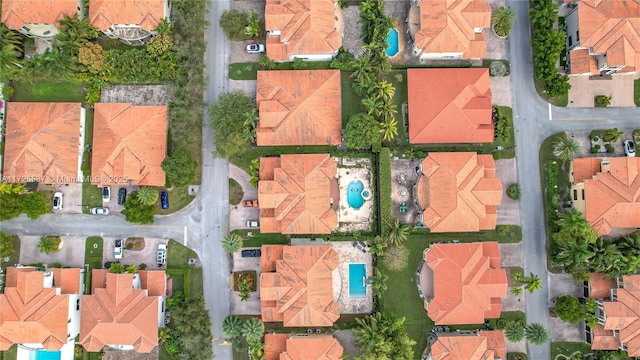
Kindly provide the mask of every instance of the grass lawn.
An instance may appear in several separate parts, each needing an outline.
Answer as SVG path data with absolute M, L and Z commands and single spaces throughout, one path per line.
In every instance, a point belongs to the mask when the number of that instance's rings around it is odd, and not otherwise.
M 570 355 L 577 351 L 581 352 L 584 354 L 588 354 L 594 352 L 590 348 L 589 344 L 584 343 L 580 342 L 552 342 L 551 345 L 551 358 L 556 359 L 560 355 L 566 355 L 564 356 Z
M 394 86 L 395 90 L 393 101 L 396 106 L 397 112 L 396 117 L 398 134 L 392 143 L 397 146 L 404 142 L 408 143 L 408 129 L 405 129 L 402 113 L 402 108 L 403 104 L 408 103 L 407 71 L 403 69 L 399 70 L 393 70 L 387 75 L 383 75 L 382 79 L 390 83 Z
M 101 188 L 97 186 L 93 185 L 89 182 L 82 182 L 82 210 L 84 214 L 89 214 L 92 207 L 102 207 L 102 197 Z
M 13 241 L 12 245 L 13 253 L 9 258 L 10 259 L 6 262 L 1 262 L 0 265 L 3 270 L 7 267 L 9 266 L 13 266 L 13 264 L 17 264 L 19 263 L 20 251 L 20 238 L 16 235 L 12 235 Z
M 229 159 L 230 162 L 246 171 L 248 168 L 252 160 L 261 157 L 274 156 L 278 156 L 282 154 L 303 154 L 326 153 L 335 150 L 336 146 L 327 146 L 324 145 L 320 146 L 306 146 L 302 147 L 292 146 L 264 147 L 252 147 L 247 151 L 238 156 Z
M 81 85 L 70 83 L 59 83 L 53 82 L 41 81 L 34 84 L 26 83 L 16 83 L 14 86 L 15 92 L 12 98 L 12 101 L 17 102 L 85 102 L 86 91 L 84 89 Z
M 430 233 L 428 229 L 413 229 L 409 237 L 410 241 L 425 239 L 433 243 L 440 242 L 446 242 L 454 240 L 458 240 L 462 243 L 467 243 L 483 241 L 496 241 L 500 243 L 519 243 L 522 239 L 521 227 L 516 225 L 499 225 L 496 230 L 486 230 L 475 233 L 470 232 L 456 233 Z
M 187 261 L 191 258 L 198 258 L 197 254 L 192 250 L 184 246 L 178 242 L 174 240 L 170 240 L 168 244 L 167 255 L 167 268 L 175 268 L 180 269 L 191 268 Z
M 245 62 L 243 63 L 233 63 L 229 65 L 229 78 L 233 80 L 256 80 L 257 78 L 258 63 L 254 62 Z
M 158 189 L 159 192 L 166 191 L 168 192 L 169 202 L 169 209 L 162 209 L 160 201 L 157 202 L 155 206 L 155 214 L 162 215 L 173 213 L 183 208 L 192 202 L 195 196 L 188 194 L 188 185 L 180 187 L 174 187 L 171 191 L 163 188 Z
M 640 79 L 636 79 L 635 81 L 634 79 L 634 101 L 636 106 L 640 106 Z
M 342 126 L 344 130 L 347 125 L 349 118 L 354 115 L 363 111 L 361 103 L 361 97 L 357 94 L 355 92 L 352 87 L 352 81 L 350 77 L 353 72 L 349 71 L 341 71 L 341 92 L 342 114 Z
M 550 96 L 543 92 L 543 87 L 539 80 L 537 80 L 534 75 L 534 82 L 536 90 L 541 98 L 555 106 L 562 107 L 566 107 L 568 104 L 568 92 L 567 94 L 554 97 L 550 97 Z
M 84 264 L 89 266 L 88 271 L 84 276 L 85 294 L 89 294 L 91 290 L 91 269 L 101 269 L 102 267 L 103 245 L 103 241 L 102 237 L 96 236 L 91 236 L 86 239 L 85 247 Z
M 2 355 L 2 359 L 5 360 L 16 360 L 17 358 L 17 345 L 13 344 L 8 350 L 1 353 Z
M 178 274 L 171 274 L 172 284 L 172 291 L 175 292 L 183 292 L 184 294 L 184 275 Z
M 190 290 L 191 296 L 203 296 L 203 273 L 201 267 L 192 267 L 190 274 Z
M 240 204 L 244 194 L 242 188 L 238 182 L 230 178 L 229 179 L 229 203 L 232 205 L 236 205 Z
M 258 247 L 264 244 L 289 244 L 289 239 L 285 235 L 273 233 L 267 233 L 263 234 L 259 232 L 256 228 L 255 230 L 234 230 L 233 232 L 238 234 L 242 236 L 244 240 L 243 243 L 243 247 Z M 250 231 L 253 235 L 252 237 L 248 237 L 247 235 Z

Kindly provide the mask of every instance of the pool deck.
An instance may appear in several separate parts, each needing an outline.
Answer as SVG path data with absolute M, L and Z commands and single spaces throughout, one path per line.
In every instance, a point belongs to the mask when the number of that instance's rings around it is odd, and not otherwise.
M 404 64 L 404 48 L 405 44 L 404 37 L 404 23 L 401 21 L 396 19 L 394 22 L 394 27 L 398 33 L 398 52 L 393 56 L 388 56 L 390 63 L 394 65 L 399 65 Z
M 348 203 L 347 190 L 349 184 L 353 181 L 361 181 L 364 185 L 364 189 L 374 196 L 375 194 L 371 188 L 371 161 L 367 158 L 334 158 L 338 165 L 336 178 L 338 179 L 340 199 L 337 207 L 338 221 L 338 232 L 370 231 L 371 227 L 373 208 L 373 197 L 365 201 L 362 207 L 356 210 L 350 207 Z
M 341 314 L 361 314 L 370 313 L 373 308 L 373 304 L 372 289 L 370 285 L 366 285 L 366 296 L 363 298 L 358 298 L 354 299 L 349 297 L 349 264 L 365 264 L 366 272 L 366 277 L 371 277 L 373 272 L 371 255 L 368 251 L 364 252 L 357 248 L 352 246 L 352 242 L 330 242 L 331 246 L 338 252 L 340 260 L 340 265 L 333 272 L 333 297 L 339 305 Z

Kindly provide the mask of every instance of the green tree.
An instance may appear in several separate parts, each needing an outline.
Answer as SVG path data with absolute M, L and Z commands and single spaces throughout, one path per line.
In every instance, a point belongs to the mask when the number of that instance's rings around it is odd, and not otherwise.
M 549 341 L 549 336 L 548 331 L 542 324 L 538 323 L 532 323 L 527 326 L 525 330 L 525 334 L 527 341 L 535 345 L 540 345 L 544 344 Z
M 265 330 L 264 324 L 261 320 L 257 318 L 252 317 L 247 319 L 242 326 L 241 331 L 247 342 L 252 343 L 259 342 Z
M 577 323 L 581 320 L 585 318 L 586 315 L 584 306 L 580 303 L 579 299 L 566 295 L 565 296 L 561 296 L 555 299 L 556 312 L 560 319 L 566 322 L 573 323 Z
M 250 178 L 250 185 L 253 187 L 257 188 L 258 186 L 259 178 L 260 160 L 258 159 L 252 159 L 250 163 L 247 172 L 249 174 Z
M 572 273 L 574 269 L 578 269 L 585 268 L 590 259 L 595 255 L 589 248 L 589 243 L 581 239 L 577 238 L 564 242 L 558 244 L 558 252 L 553 258 L 553 262 L 557 264 L 565 267 L 567 271 Z
M 357 113 L 349 118 L 344 134 L 345 143 L 348 148 L 360 150 L 368 149 L 372 147 L 375 149 L 380 147 L 381 135 L 380 137 L 379 123 L 372 117 L 364 113 Z
M 251 14 L 251 18 L 249 19 L 248 24 L 245 28 L 245 34 L 251 38 L 255 38 L 259 37 L 262 32 L 264 27 L 262 23 L 260 22 L 258 14 L 255 10 L 252 10 Z
M 0 258 L 8 257 L 12 255 L 15 251 L 13 247 L 13 241 L 14 239 L 12 235 L 6 232 L 2 231 L 0 231 Z
M 176 186 L 184 186 L 195 182 L 195 176 L 198 163 L 191 158 L 185 151 L 180 149 L 164 159 L 161 165 L 163 170 L 164 170 L 169 181 Z
M 304 70 L 308 68 L 309 64 L 309 63 L 301 58 L 297 58 L 297 56 L 293 61 L 292 66 L 293 70 Z
M 407 335 L 405 327 L 405 318 L 398 318 L 393 314 L 377 312 L 363 319 L 356 319 L 358 326 L 352 330 L 356 340 L 356 344 L 360 347 L 362 359 L 383 359 L 406 360 L 413 359 L 413 351 L 412 346 L 417 343 Z
M 158 339 L 159 343 L 164 344 L 168 342 L 171 338 L 171 334 L 170 329 L 171 328 L 165 327 L 158 329 Z
M 230 40 L 235 41 L 242 40 L 246 39 L 246 35 L 245 31 L 249 23 L 249 14 L 245 11 L 233 9 L 234 10 L 225 10 L 221 16 L 219 24 L 225 34 Z
M 622 131 L 621 131 L 617 128 L 606 129 L 603 135 L 603 140 L 606 142 L 615 142 L 619 141 L 621 137 L 626 132 Z
M 574 138 L 569 138 L 564 132 L 553 144 L 553 152 L 554 156 L 560 160 L 566 161 L 571 160 L 579 153 L 580 149 L 579 145 Z
M 111 273 L 120 274 L 124 273 L 126 269 L 125 269 L 124 265 L 121 264 L 117 262 L 112 262 L 108 270 Z
M 272 70 L 276 68 L 276 62 L 272 60 L 266 55 L 263 54 L 259 56 L 259 66 L 264 69 L 268 70 Z
M 173 39 L 170 35 L 166 34 L 158 34 L 149 41 L 146 46 L 147 52 L 153 56 L 157 57 L 161 57 L 168 56 L 173 47 Z
M 134 274 L 136 273 L 138 269 L 136 264 L 132 264 L 126 267 L 126 272 L 129 274 Z
M 211 359 L 213 356 L 211 340 L 211 323 L 208 311 L 204 311 L 204 299 L 200 296 L 193 296 L 186 299 L 182 305 L 171 310 L 172 314 L 171 319 L 172 331 L 180 342 L 181 351 L 180 355 L 180 359 L 199 360 Z
M 508 321 L 504 329 L 504 335 L 507 340 L 512 343 L 517 343 L 524 339 L 525 335 L 525 329 L 520 323 L 513 321 Z
M 229 158 L 244 153 L 250 147 L 246 139 L 246 132 L 251 131 L 245 125 L 248 116 L 255 116 L 255 106 L 250 98 L 246 96 L 243 92 L 237 91 L 235 92 L 221 94 L 216 103 L 210 108 L 210 122 L 214 130 L 214 137 L 217 149 L 217 152 L 220 156 Z
M 0 193 L 0 221 L 9 220 L 13 218 L 17 217 L 21 214 L 23 207 L 23 203 L 21 195 L 13 193 Z
M 139 200 L 142 205 L 149 206 L 153 206 L 158 200 L 158 191 L 152 187 L 146 186 L 141 188 L 136 194 L 137 199 Z
M 27 191 L 24 184 L 8 183 L 3 183 L 0 183 L 0 194 L 14 194 L 21 195 L 27 193 Z
M 0 76 L 0 80 L 5 79 L 12 73 L 19 70 L 21 63 L 21 58 L 23 53 L 22 48 L 22 36 L 15 32 L 7 28 L 4 24 L 0 24 L 0 61 L 1 67 Z
M 23 203 L 22 208 L 23 212 L 26 213 L 29 218 L 34 220 L 45 214 L 50 212 L 50 205 L 42 193 L 37 192 L 33 192 L 25 195 L 23 199 Z
M 97 74 L 101 73 L 104 69 L 105 65 L 105 54 L 104 50 L 101 45 L 94 43 L 88 42 L 78 49 L 78 62 L 83 65 L 85 65 L 87 71 L 91 73 Z
M 408 225 L 400 223 L 399 219 L 395 219 L 393 223 L 392 223 L 390 227 L 390 231 L 387 237 L 387 241 L 390 245 L 394 246 L 398 246 L 402 244 L 407 238 L 411 230 L 411 229 Z
M 383 241 L 382 237 L 378 235 L 373 238 L 370 238 L 368 242 L 369 244 L 369 251 L 374 255 L 380 257 L 384 255 L 387 247 L 388 245 Z
M 373 87 L 372 91 L 373 97 L 380 100 L 384 102 L 391 102 L 394 96 L 395 92 L 395 87 L 390 83 L 385 80 L 376 83 Z
M 522 294 L 523 290 L 521 286 L 516 286 L 511 288 L 511 293 L 516 296 L 520 296 Z
M 380 131 L 382 136 L 382 140 L 387 142 L 393 140 L 398 134 L 397 126 L 397 122 L 394 117 L 390 116 L 385 116 L 383 121 L 380 124 Z M 394 107 L 396 106 L 392 104 Z
M 237 284 L 239 291 L 240 300 L 243 302 L 248 301 L 250 297 L 251 290 L 249 280 L 247 277 L 243 277 L 243 278 L 239 280 Z
M 228 254 L 232 254 L 238 251 L 242 248 L 243 244 L 243 240 L 241 236 L 236 233 L 230 233 L 224 237 L 221 243 L 223 250 Z
M 579 238 L 588 243 L 594 243 L 598 237 L 597 233 L 588 223 L 581 212 L 577 211 L 574 207 L 568 213 L 558 213 L 558 219 L 555 223 L 561 229 L 552 235 L 553 240 L 558 243 L 569 241 L 573 239 Z
M 503 37 L 508 36 L 512 29 L 514 23 L 516 19 L 516 14 L 510 7 L 500 6 L 497 10 L 493 12 L 492 16 L 493 28 L 498 36 Z
M 532 293 L 542 288 L 542 279 L 540 278 L 536 275 L 532 273 L 529 273 L 531 274 L 527 277 L 524 276 L 520 277 L 519 281 L 525 285 L 525 289 Z
M 54 38 L 59 45 L 62 54 L 73 56 L 77 56 L 80 48 L 86 44 L 91 40 L 96 39 L 99 33 L 97 29 L 93 28 L 87 20 L 80 20 L 77 13 L 73 16 L 64 15 L 63 19 L 59 20 L 59 31 Z
M 125 215 L 125 219 L 129 222 L 143 224 L 148 224 L 153 223 L 154 219 L 154 205 L 147 205 L 143 204 L 137 196 L 138 192 L 132 192 L 126 199 L 123 212 L 121 213 Z
M 38 250 L 42 253 L 47 254 L 47 255 L 53 252 L 57 252 L 59 250 L 62 240 L 60 236 L 43 236 L 40 240 L 37 245 Z
M 371 282 L 372 287 L 377 298 L 381 298 L 388 287 L 387 284 L 388 276 L 384 275 L 378 268 L 374 268 L 375 275 L 367 279 Z
M 242 334 L 242 327 L 243 323 L 241 319 L 234 315 L 228 315 L 224 320 L 222 324 L 222 329 L 225 336 L 229 339 L 234 339 L 240 337 Z

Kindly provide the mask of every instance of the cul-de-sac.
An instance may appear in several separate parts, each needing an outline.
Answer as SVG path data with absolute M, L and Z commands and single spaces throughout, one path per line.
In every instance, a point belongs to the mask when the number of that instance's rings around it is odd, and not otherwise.
M 573 360 L 640 360 L 640 155 L 640 35 L 640 0 L 0 0 L 0 360 Z

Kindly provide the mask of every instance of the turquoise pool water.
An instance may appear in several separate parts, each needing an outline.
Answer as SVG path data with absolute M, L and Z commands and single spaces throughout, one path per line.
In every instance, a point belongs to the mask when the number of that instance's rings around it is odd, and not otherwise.
M 30 360 L 60 360 L 61 358 L 61 352 L 59 351 L 54 351 L 39 350 L 35 351 L 30 351 Z
M 399 49 L 398 44 L 399 39 L 399 35 L 396 29 L 395 28 L 391 28 L 387 37 L 387 40 L 388 46 L 385 51 L 386 55 L 390 57 L 394 56 L 398 53 Z
M 347 189 L 347 201 L 350 207 L 355 209 L 359 209 L 364 204 L 364 200 L 361 194 L 365 185 L 361 181 L 357 180 L 358 181 L 353 181 L 348 184 Z
M 349 264 L 349 296 L 352 298 L 364 298 L 366 295 L 366 289 L 365 285 L 366 277 L 366 269 L 365 264 Z

